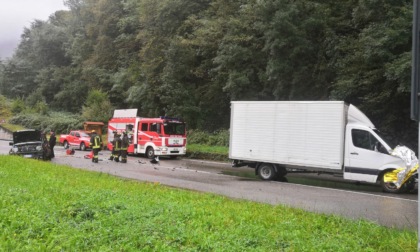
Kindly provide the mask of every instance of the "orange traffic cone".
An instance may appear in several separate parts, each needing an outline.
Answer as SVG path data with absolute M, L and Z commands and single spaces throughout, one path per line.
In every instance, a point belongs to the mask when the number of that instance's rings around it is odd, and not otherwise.
M 85 159 L 92 159 L 93 157 L 93 152 L 92 150 L 89 154 L 84 156 Z
M 75 152 L 74 149 L 67 149 L 66 152 L 67 155 L 74 155 Z

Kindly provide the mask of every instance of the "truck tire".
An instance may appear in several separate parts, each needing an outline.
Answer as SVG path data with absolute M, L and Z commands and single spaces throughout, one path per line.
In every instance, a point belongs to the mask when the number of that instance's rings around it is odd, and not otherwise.
M 69 145 L 67 141 L 63 141 L 65 142 L 63 143 L 64 149 L 68 149 L 69 147 Z
M 258 171 L 257 172 L 259 176 L 262 180 L 274 180 L 277 176 L 277 174 L 272 164 L 263 163 L 258 167 Z
M 402 193 L 406 191 L 406 189 L 407 189 L 405 184 L 399 188 L 397 188 L 397 187 L 394 183 L 390 182 L 385 182 L 384 179 L 384 175 L 382 175 L 380 180 L 383 191 L 389 193 Z
M 150 159 L 153 159 L 154 157 L 155 156 L 153 147 L 148 147 L 146 150 L 146 157 Z
M 80 145 L 80 149 L 81 151 L 85 151 L 86 150 L 86 146 L 85 143 L 82 142 Z

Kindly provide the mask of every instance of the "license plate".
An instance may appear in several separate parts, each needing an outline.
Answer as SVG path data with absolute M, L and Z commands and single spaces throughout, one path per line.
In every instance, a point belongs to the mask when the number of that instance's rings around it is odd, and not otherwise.
M 169 144 L 172 145 L 182 145 L 183 143 L 183 139 L 181 138 L 177 139 L 179 138 L 170 138 L 169 140 Z
M 25 158 L 32 158 L 32 155 L 24 155 Z

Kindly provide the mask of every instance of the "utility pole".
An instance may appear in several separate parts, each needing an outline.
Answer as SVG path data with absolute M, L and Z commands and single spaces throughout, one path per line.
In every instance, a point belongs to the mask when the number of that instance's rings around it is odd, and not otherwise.
M 419 77 L 420 71 L 420 0 L 413 0 L 413 18 L 412 41 L 412 64 L 411 87 L 411 119 L 417 121 L 419 126 L 418 143 L 418 155 L 420 155 L 420 123 L 419 116 L 420 107 L 419 109 L 420 87 L 420 81 Z M 420 218 L 420 201 L 418 201 L 418 251 L 420 251 L 420 226 L 419 222 Z

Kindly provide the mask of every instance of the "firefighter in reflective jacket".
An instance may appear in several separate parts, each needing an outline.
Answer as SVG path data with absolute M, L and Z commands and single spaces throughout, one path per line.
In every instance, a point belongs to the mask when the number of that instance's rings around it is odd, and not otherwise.
M 115 150 L 113 157 L 113 158 L 115 162 L 119 162 L 119 158 L 121 154 L 121 143 L 122 145 L 121 136 L 120 138 L 121 134 L 119 133 L 117 133 L 116 136 L 115 140 L 114 138 L 114 143 L 113 150 Z
M 121 142 L 121 162 L 123 163 L 127 163 L 127 151 L 129 143 L 129 139 L 125 130 L 123 133 L 123 136 Z
M 110 160 L 112 161 L 113 160 L 116 153 L 115 152 L 115 143 L 117 136 L 117 131 L 115 130 L 114 129 L 113 134 L 114 134 L 113 139 L 111 143 L 113 147 L 112 150 L 111 155 L 109 159 Z
M 92 133 L 90 141 L 90 145 L 92 149 L 93 153 L 93 155 L 92 162 L 97 163 L 98 163 L 98 158 L 99 152 L 102 146 L 102 141 L 100 136 L 96 134 L 96 131 L 94 130 L 92 130 Z

